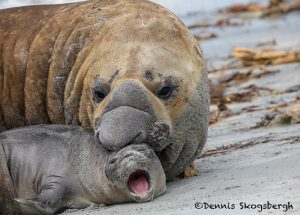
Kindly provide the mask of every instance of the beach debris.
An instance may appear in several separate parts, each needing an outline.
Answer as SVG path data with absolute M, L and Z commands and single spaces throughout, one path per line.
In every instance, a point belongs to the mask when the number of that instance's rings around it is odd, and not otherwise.
M 219 12 L 224 13 L 237 13 L 253 11 L 259 11 L 263 10 L 267 8 L 267 5 L 262 4 L 253 2 L 255 3 L 241 4 L 237 4 L 224 9 L 219 11 Z
M 274 39 L 272 39 L 267 41 L 261 42 L 260 42 L 255 46 L 260 47 L 273 46 L 277 45 L 277 41 Z
M 269 89 L 270 88 L 259 87 L 255 85 L 250 85 L 250 86 L 240 89 L 239 90 L 239 91 L 234 93 L 228 94 L 223 95 L 220 99 L 219 102 L 219 104 L 227 104 L 241 102 L 246 102 L 250 101 L 255 97 L 259 96 L 261 93 L 261 91 L 266 91 L 269 93 L 273 93 L 273 90 Z
M 285 93 L 289 93 L 298 92 L 299 91 L 300 93 L 300 84 L 298 85 L 297 85 L 290 87 L 283 92 Z
M 262 127 L 276 127 L 280 126 L 289 125 L 300 123 L 300 105 L 299 107 L 300 101 L 300 97 L 297 97 L 296 99 L 290 102 L 274 105 L 269 111 L 262 119 L 262 120 L 258 122 L 255 126 L 251 127 L 251 129 L 254 129 Z
M 239 26 L 244 24 L 244 21 L 240 19 L 235 19 L 231 17 L 219 17 L 219 18 L 212 20 L 211 19 L 209 20 L 205 19 L 193 24 L 192 24 L 187 27 L 191 30 L 192 29 L 199 28 L 216 27 L 220 27 L 235 26 Z
M 211 102 L 212 104 L 216 104 L 220 102 L 219 101 L 223 96 L 223 94 L 225 86 L 221 84 L 222 83 L 218 80 L 214 80 L 216 79 L 212 80 L 209 80 L 209 84 L 210 92 Z
M 273 104 L 267 108 L 270 112 L 277 112 L 278 114 L 287 112 L 287 110 L 291 110 L 297 107 L 300 103 L 300 96 L 297 96 L 296 98 L 288 102 L 279 103 L 275 103 L 271 102 Z
M 192 164 L 187 168 L 186 167 L 185 171 L 176 177 L 177 179 L 181 179 L 186 177 L 190 177 L 197 176 L 199 172 L 199 171 L 196 165 L 194 163 Z
M 256 129 L 262 127 L 267 127 L 270 123 L 276 116 L 279 113 L 277 112 L 270 112 L 272 113 L 267 113 L 262 119 L 261 121 L 257 122 L 255 126 L 251 127 L 251 129 Z
M 232 69 L 237 69 L 242 68 L 242 66 L 241 61 L 233 56 L 233 58 L 231 58 L 231 57 L 225 60 L 225 62 L 220 63 L 216 65 L 216 63 L 215 62 L 211 62 L 211 63 L 207 65 L 208 73 L 213 73 L 221 71 L 224 71 Z
M 219 13 L 226 14 L 239 14 L 240 18 L 244 17 L 245 18 L 256 18 L 254 17 L 260 18 L 269 16 L 274 15 L 282 15 L 292 11 L 299 10 L 300 10 L 300 0 L 271 0 L 266 4 L 255 3 L 241 4 L 237 4 L 229 7 L 225 9 L 219 11 Z M 247 14 L 245 17 L 245 13 Z
M 269 17 L 274 15 L 281 16 L 290 12 L 300 10 L 300 0 L 271 0 L 266 4 L 255 3 L 241 4 L 237 4 L 227 8 L 218 11 L 219 13 L 212 19 L 206 19 L 190 25 L 187 27 L 190 29 L 201 28 L 216 27 L 239 26 L 245 24 L 245 21 L 250 19 L 261 18 Z
M 271 0 L 266 10 L 262 11 L 262 13 L 260 17 L 265 17 L 273 15 L 281 15 L 294 11 L 300 10 L 300 0 L 294 0 L 284 1 L 276 0 L 278 1 Z
M 202 158 L 212 156 L 216 156 L 225 154 L 236 151 L 242 149 L 248 148 L 254 146 L 258 144 L 261 144 L 273 142 L 281 142 L 286 144 L 290 144 L 299 143 L 299 137 L 296 133 L 294 136 L 286 137 L 276 136 L 278 135 L 270 136 L 265 136 L 254 138 L 248 140 L 242 141 L 235 143 L 214 148 L 210 149 L 204 149 L 200 155 L 198 155 L 198 158 Z
M 219 120 L 218 112 L 214 111 L 213 111 L 211 112 L 210 113 L 210 118 L 209 125 L 212 125 L 218 122 Z
M 241 70 L 240 71 L 236 70 L 236 71 L 226 75 L 221 78 L 220 81 L 221 83 L 229 85 L 234 85 L 247 81 L 251 79 L 257 79 L 262 77 L 266 75 L 274 74 L 279 72 L 279 70 L 269 70 L 266 66 L 262 65 L 263 66 L 249 68 Z
M 273 65 L 291 63 L 296 62 L 300 62 L 300 51 L 290 51 L 268 50 L 255 50 L 248 48 L 235 48 L 233 52 L 233 54 L 236 58 L 240 59 L 241 63 L 245 66 L 266 65 Z
M 204 34 L 198 34 L 194 35 L 195 39 L 199 41 L 201 41 L 211 39 L 216 38 L 219 36 L 215 33 L 208 33 Z
M 245 4 L 241 3 L 242 4 L 236 4 L 227 8 L 220 10 L 219 11 L 219 12 L 224 13 L 235 13 L 259 11 L 266 10 L 272 8 L 277 7 L 283 3 L 285 1 L 281 0 L 270 0 L 267 4 L 263 4 L 255 2 L 253 2 Z
M 216 123 L 221 119 L 223 119 L 233 115 L 233 112 L 228 108 L 226 104 L 221 101 L 216 107 L 218 107 L 214 110 L 210 111 L 210 119 L 209 124 L 211 125 Z
M 271 89 L 264 87 L 259 87 L 253 84 L 244 87 L 238 90 L 238 92 L 232 93 L 226 93 L 226 88 L 231 87 L 237 86 L 237 85 L 250 80 L 251 79 L 257 79 L 263 77 L 261 76 L 270 75 L 279 72 L 279 70 L 269 70 L 264 66 L 256 68 L 246 69 L 239 71 L 238 70 L 227 75 L 221 76 L 217 79 L 213 79 L 209 81 L 210 90 L 211 94 L 211 104 L 219 104 L 223 103 L 226 104 L 236 102 L 245 102 L 249 101 L 254 97 L 260 95 L 260 91 L 264 91 L 268 93 L 275 93 Z
M 233 103 L 249 102 L 254 98 L 261 95 L 263 91 L 264 92 L 274 94 L 274 90 L 264 87 L 259 87 L 253 84 L 246 87 L 240 89 L 236 92 L 229 94 L 224 93 L 224 91 L 218 90 L 214 90 L 218 93 L 211 94 L 211 105 L 212 103 L 210 114 L 210 119 L 209 124 L 212 125 L 220 121 L 220 120 L 246 112 L 251 112 L 255 111 L 260 110 L 259 106 L 253 105 L 244 108 L 237 112 L 233 112 L 227 105 Z M 278 109 L 270 107 L 272 113 L 268 114 L 259 122 L 252 128 L 264 127 L 269 125 L 270 121 L 274 119 Z M 223 84 L 222 87 L 226 87 Z
M 300 107 L 296 107 L 296 108 L 291 109 L 285 112 L 279 114 L 275 116 L 276 117 L 272 120 L 270 122 L 268 125 L 270 127 L 276 127 L 284 125 L 289 125 L 293 124 L 300 123 Z

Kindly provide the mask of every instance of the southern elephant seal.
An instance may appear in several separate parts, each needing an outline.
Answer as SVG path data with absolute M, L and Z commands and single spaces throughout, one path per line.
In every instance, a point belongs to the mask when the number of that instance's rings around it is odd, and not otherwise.
M 84 208 L 94 204 L 109 204 L 127 202 L 144 202 L 152 200 L 156 196 L 160 195 L 166 191 L 166 178 L 160 162 L 154 151 L 147 144 L 129 145 L 116 152 L 110 152 L 96 142 L 92 131 L 87 130 L 77 126 L 55 125 L 38 125 L 10 130 L 0 134 L 0 142 L 3 147 L 12 184 L 15 189 L 17 201 L 21 203 L 22 213 L 27 214 L 51 214 L 62 211 L 67 208 Z M 8 195 L 5 193 L 0 193 L 0 195 Z
M 0 125 L 4 129 L 35 124 L 74 124 L 93 129 L 100 143 L 108 149 L 117 150 L 131 143 L 147 143 L 154 149 L 161 160 L 168 179 L 172 179 L 190 165 L 202 149 L 206 141 L 209 115 L 209 98 L 207 74 L 203 54 L 195 39 L 182 22 L 171 12 L 156 4 L 141 0 L 93 0 L 70 4 L 24 7 L 0 10 Z

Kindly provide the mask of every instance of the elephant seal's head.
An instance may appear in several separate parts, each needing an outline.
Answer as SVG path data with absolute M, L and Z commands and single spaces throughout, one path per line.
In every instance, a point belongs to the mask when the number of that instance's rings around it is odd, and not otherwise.
M 138 145 L 129 145 L 125 147 L 119 151 L 111 154 L 107 160 L 105 166 L 105 174 L 111 186 L 115 188 L 118 192 L 117 198 L 120 202 L 129 200 L 139 202 L 144 202 L 153 200 L 153 198 L 162 194 L 166 191 L 166 179 L 164 171 L 160 162 L 154 151 L 146 144 L 140 144 Z
M 171 178 L 182 172 L 195 158 L 196 154 L 202 149 L 206 141 L 209 113 L 209 97 L 207 76 L 203 54 L 197 43 L 186 27 L 177 17 L 167 10 L 155 4 L 144 1 L 116 1 L 114 7 L 100 7 L 105 20 L 83 50 L 83 54 L 79 56 L 80 68 L 76 76 L 69 76 L 66 93 L 67 98 L 66 111 L 74 113 L 78 112 L 78 119 L 83 126 L 93 127 L 100 144 L 110 150 L 118 150 L 129 144 L 146 143 L 152 147 L 158 154 L 168 177 Z M 71 107 L 78 103 L 78 108 L 70 111 Z M 68 87 L 72 86 L 72 90 L 68 93 Z

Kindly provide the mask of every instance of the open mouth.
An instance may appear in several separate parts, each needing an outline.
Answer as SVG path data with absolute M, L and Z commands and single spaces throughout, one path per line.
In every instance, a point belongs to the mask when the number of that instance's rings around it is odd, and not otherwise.
M 144 198 L 147 195 L 150 188 L 150 178 L 149 173 L 143 170 L 137 170 L 130 175 L 128 181 L 128 185 L 130 192 L 131 192 L 140 198 Z

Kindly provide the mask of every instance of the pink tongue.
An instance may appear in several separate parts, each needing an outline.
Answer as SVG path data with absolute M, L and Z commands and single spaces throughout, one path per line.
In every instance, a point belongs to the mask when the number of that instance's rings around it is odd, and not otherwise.
M 130 187 L 134 193 L 140 196 L 144 196 L 147 193 L 148 189 L 148 183 L 145 175 L 143 174 L 136 173 L 132 178 L 131 176 L 128 183 Z

